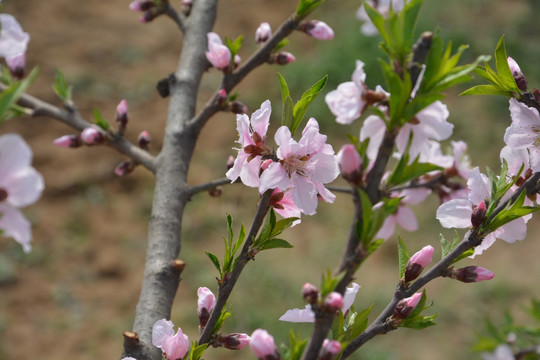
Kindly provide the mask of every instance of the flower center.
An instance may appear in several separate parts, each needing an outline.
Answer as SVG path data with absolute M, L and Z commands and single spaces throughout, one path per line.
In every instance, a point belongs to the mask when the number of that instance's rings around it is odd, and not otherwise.
M 8 196 L 8 192 L 5 189 L 1 188 L 0 189 L 0 202 L 2 202 L 6 200 Z
M 280 161 L 282 165 L 287 172 L 290 178 L 293 173 L 297 173 L 302 176 L 307 176 L 306 172 L 307 170 L 305 166 L 306 162 L 309 158 L 308 154 L 300 157 L 295 156 L 288 157 Z

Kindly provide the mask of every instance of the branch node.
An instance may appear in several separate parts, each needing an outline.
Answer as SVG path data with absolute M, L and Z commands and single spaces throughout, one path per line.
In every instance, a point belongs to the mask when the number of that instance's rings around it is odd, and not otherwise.
M 179 272 L 180 275 L 184 270 L 186 265 L 186 264 L 184 261 L 177 259 L 176 258 L 173 262 L 173 266 L 175 270 Z

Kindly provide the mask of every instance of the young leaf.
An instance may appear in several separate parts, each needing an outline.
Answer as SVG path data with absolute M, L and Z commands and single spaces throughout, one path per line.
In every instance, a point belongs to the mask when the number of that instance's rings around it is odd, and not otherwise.
M 387 32 L 385 28 L 385 23 L 386 21 L 383 15 L 379 13 L 376 9 L 366 2 L 363 3 L 364 7 L 366 11 L 366 12 L 373 24 L 377 29 L 387 44 L 391 42 L 388 36 Z
M 265 250 L 277 248 L 292 248 L 293 246 L 289 243 L 286 241 L 282 239 L 273 238 L 267 241 L 266 241 L 256 248 L 261 251 Z
M 214 326 L 212 334 L 216 334 L 219 331 L 223 324 L 226 319 L 232 315 L 232 314 L 230 311 L 223 309 L 219 317 Z
M 64 104 L 70 104 L 72 96 L 72 86 L 67 86 L 63 73 L 58 69 L 57 69 L 55 77 L 55 81 L 52 87 L 54 91 L 60 99 Z
M 356 314 L 353 320 L 353 323 L 348 326 L 346 340 L 350 342 L 351 341 L 356 338 L 364 331 L 365 331 L 368 325 L 368 317 L 374 306 L 375 305 L 371 305 L 371 306 L 357 313 Z
M 436 325 L 435 321 L 434 321 L 437 316 L 437 314 L 433 314 L 435 315 L 427 316 L 419 316 L 411 318 L 408 318 L 403 321 L 400 326 L 414 329 L 419 330 L 424 329 L 428 327 Z
M 204 352 L 207 348 L 209 345 L 208 343 L 200 345 L 199 344 L 198 346 L 196 342 L 193 342 L 190 349 L 189 354 L 186 358 L 186 359 L 193 360 L 200 360 Z
M 106 131 L 107 131 L 110 129 L 110 125 L 109 124 L 103 117 L 100 112 L 97 108 L 94 108 L 93 114 L 94 116 L 94 123 L 101 128 Z
M 494 85 L 478 85 L 470 88 L 461 93 L 460 95 L 501 95 L 509 97 L 513 97 L 512 91 L 502 90 Z
M 306 91 L 302 95 L 299 101 L 294 105 L 293 112 L 293 122 L 290 127 L 291 133 L 293 137 L 297 129 L 300 125 L 307 110 L 309 106 L 315 99 L 322 90 L 326 84 L 328 77 L 326 74 L 325 76 Z
M 389 186 L 394 186 L 406 183 L 411 180 L 415 179 L 423 175 L 432 171 L 443 170 L 443 168 L 439 166 L 429 163 L 419 163 L 419 156 L 410 164 L 408 164 L 409 158 L 408 152 L 405 151 L 400 160 L 396 168 L 388 181 Z
M 219 273 L 220 271 L 220 276 L 222 275 L 221 272 L 221 266 L 219 260 L 216 255 L 208 251 L 205 251 L 206 254 L 210 259 L 218 271 Z
M 407 264 L 410 258 L 409 253 L 405 244 L 401 238 L 402 237 L 398 236 L 398 245 L 399 267 L 399 274 L 400 278 L 403 278 L 405 273 Z
M 302 17 L 307 15 L 314 10 L 319 6 L 324 3 L 325 0 L 300 0 L 296 12 L 297 15 Z
M 504 44 L 504 34 L 499 40 L 495 52 L 495 57 L 497 73 L 505 89 L 519 93 L 520 91 L 516 83 L 512 73 L 508 65 L 507 56 Z
M 288 126 L 290 128 L 294 122 L 293 111 L 293 101 L 290 95 L 289 89 L 287 84 L 283 76 L 278 72 L 278 77 L 280 82 L 280 86 L 282 98 L 282 104 L 283 108 L 282 115 L 282 125 Z
M 21 81 L 14 82 L 5 90 L 0 93 L 0 119 L 4 119 L 7 113 L 10 109 L 17 101 L 22 94 L 23 94 L 36 78 L 39 73 L 39 69 L 35 67 L 26 78 Z
M 229 49 L 231 53 L 231 59 L 234 63 L 234 58 L 240 49 L 242 45 L 243 40 L 243 36 L 239 36 L 234 40 L 232 41 L 227 38 L 225 38 L 225 44 Z
M 299 337 L 291 330 L 289 334 L 289 347 L 284 353 L 284 359 L 289 360 L 300 360 L 307 344 L 307 340 L 304 340 Z

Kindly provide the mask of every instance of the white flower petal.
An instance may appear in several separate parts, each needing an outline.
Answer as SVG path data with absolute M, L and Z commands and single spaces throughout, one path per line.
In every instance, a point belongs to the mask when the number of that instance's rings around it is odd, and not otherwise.
M 471 221 L 472 209 L 471 204 L 468 200 L 464 199 L 454 199 L 449 201 L 448 201 L 439 206 L 436 214 L 436 218 L 440 221 L 441 225 L 446 228 L 466 228 L 471 226 Z
M 308 305 L 305 309 L 300 309 L 296 308 L 289 310 L 283 315 L 279 319 L 280 321 L 293 322 L 297 323 L 300 322 L 315 322 L 315 314 Z

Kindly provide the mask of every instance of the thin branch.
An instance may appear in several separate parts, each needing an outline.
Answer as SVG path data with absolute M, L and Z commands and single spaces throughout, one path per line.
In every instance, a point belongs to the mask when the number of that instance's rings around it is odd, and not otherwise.
M 227 178 L 219 178 L 221 179 L 214 180 L 207 183 L 202 184 L 193 186 L 190 187 L 190 192 L 191 194 L 195 194 L 201 192 L 211 190 L 217 187 L 222 185 L 231 184 L 231 180 Z
M 436 264 L 428 271 L 411 284 L 407 286 L 401 283 L 399 283 L 391 301 L 372 324 L 358 337 L 351 342 L 345 349 L 341 359 L 345 359 L 374 336 L 396 329 L 396 327 L 390 324 L 388 320 L 392 315 L 394 309 L 398 302 L 418 291 L 429 282 L 445 274 L 452 262 L 465 252 L 470 249 L 481 244 L 483 238 L 486 234 L 479 236 L 476 229 L 473 229 L 468 237 L 464 240 L 444 258 Z M 540 173 L 535 173 L 532 177 L 527 180 L 514 194 L 509 200 L 500 204 L 487 221 L 490 221 L 511 202 L 515 202 L 523 190 L 529 194 L 533 194 L 537 192 L 540 186 L 538 182 L 540 178 Z
M 368 179 L 366 188 L 366 192 L 372 204 L 376 204 L 380 199 L 380 190 L 379 188 L 384 172 L 392 154 L 396 138 L 399 128 L 395 128 L 391 130 L 386 129 L 383 140 L 373 167 L 368 174 Z
M 216 304 L 199 340 L 199 345 L 210 342 L 213 330 L 216 323 L 219 318 L 224 307 L 232 291 L 244 268 L 251 259 L 252 261 L 252 257 L 249 253 L 256 236 L 270 207 L 270 200 L 273 190 L 268 190 L 262 195 L 258 205 L 257 212 L 252 223 L 252 225 L 236 264 L 230 276 L 226 279 L 221 279 L 223 284 L 219 284 L 218 297 L 216 301 Z
M 333 186 L 329 185 L 331 186 L 326 186 L 327 189 L 334 192 L 338 192 L 347 194 L 354 195 L 355 193 L 355 191 L 348 187 Z
M 16 103 L 19 105 L 33 110 L 32 116 L 44 116 L 58 120 L 71 127 L 79 131 L 91 126 L 92 124 L 83 119 L 77 111 L 68 111 L 46 102 L 28 94 L 23 94 Z M 155 174 L 156 170 L 156 159 L 146 151 L 141 149 L 130 142 L 123 137 L 108 137 L 108 141 L 103 144 L 110 146 L 121 153 L 129 157 L 135 162 L 141 164 L 150 171 Z M 0 91 L 4 91 L 8 88 L 4 84 L 0 84 Z
M 168 17 L 172 19 L 178 26 L 181 31 L 184 32 L 185 30 L 185 25 L 184 25 L 186 18 L 184 14 L 182 13 L 177 12 L 175 8 L 168 3 L 167 2 L 167 7 L 165 13 Z

